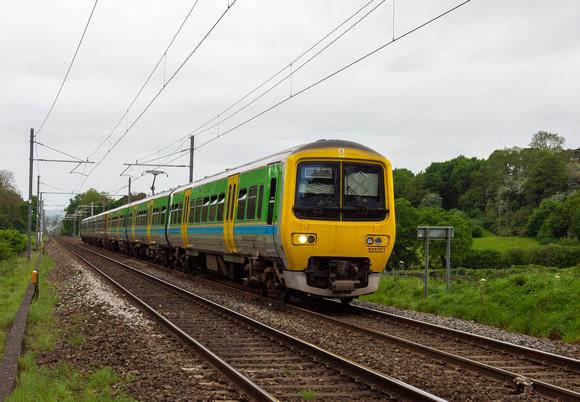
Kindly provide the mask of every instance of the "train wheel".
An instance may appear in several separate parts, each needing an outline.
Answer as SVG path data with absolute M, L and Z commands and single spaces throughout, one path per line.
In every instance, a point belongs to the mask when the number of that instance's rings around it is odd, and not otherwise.
M 259 291 L 259 297 L 267 297 L 268 293 L 268 290 L 266 285 L 264 284 L 260 284 Z
M 288 303 L 290 298 L 291 292 L 291 290 L 287 288 L 283 288 L 285 289 L 280 292 L 278 292 L 278 298 L 281 302 L 286 303 Z

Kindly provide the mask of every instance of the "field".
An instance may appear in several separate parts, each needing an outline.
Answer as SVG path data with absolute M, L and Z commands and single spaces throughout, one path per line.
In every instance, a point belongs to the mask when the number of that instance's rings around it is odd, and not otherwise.
M 428 299 L 424 299 L 424 278 L 406 277 L 410 272 L 396 272 L 395 276 L 385 275 L 381 280 L 379 290 L 374 294 L 360 299 L 392 306 L 460 318 L 534 336 L 563 340 L 570 343 L 580 343 L 580 317 L 576 312 L 580 310 L 580 266 L 563 269 L 534 266 L 517 266 L 506 269 L 484 269 L 472 270 L 461 268 L 451 270 L 453 278 L 447 293 L 444 279 L 429 279 Z M 498 239 L 497 235 L 485 231 L 483 237 L 474 239 L 473 250 L 494 250 L 502 252 L 515 247 L 524 249 L 538 246 L 536 239 L 512 237 Z M 445 270 L 436 270 L 437 277 L 445 278 Z
M 539 245 L 538 241 L 532 238 L 522 238 L 515 236 L 506 238 L 502 236 L 499 240 L 498 236 L 489 231 L 485 230 L 484 229 L 483 236 L 479 238 L 475 238 L 472 247 L 475 250 L 491 249 L 499 251 L 504 251 L 513 247 L 526 248 Z
M 460 318 L 517 332 L 535 336 L 561 340 L 571 343 L 580 343 L 580 317 L 577 313 L 580 309 L 580 300 L 577 296 L 580 292 L 580 268 L 576 267 L 568 269 L 547 269 L 543 267 L 530 266 L 511 268 L 507 270 L 452 270 L 453 278 L 447 293 L 444 279 L 429 279 L 428 298 L 424 299 L 424 278 L 406 277 L 398 273 L 394 276 L 386 275 L 382 278 L 378 292 L 360 299 L 396 307 Z M 444 277 L 444 272 L 439 272 L 439 277 Z

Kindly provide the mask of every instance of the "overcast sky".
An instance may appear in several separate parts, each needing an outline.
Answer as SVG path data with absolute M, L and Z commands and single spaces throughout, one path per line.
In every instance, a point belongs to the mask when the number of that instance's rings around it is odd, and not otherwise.
M 34 194 L 38 174 L 49 210 L 65 207 L 73 194 L 48 194 L 52 192 L 83 192 L 92 187 L 119 196 L 126 193 L 129 175 L 133 177 L 132 191 L 150 193 L 153 176 L 143 172 L 157 168 L 125 165 L 171 154 L 175 155 L 161 160 L 174 165 L 189 165 L 189 136 L 195 135 L 195 180 L 305 142 L 335 138 L 360 142 L 384 154 L 396 168 L 407 168 L 418 174 L 432 163 L 460 156 L 486 158 L 496 149 L 528 145 L 533 134 L 541 129 L 564 136 L 567 148 L 580 148 L 580 2 L 576 0 L 473 0 L 414 32 L 406 34 L 462 2 L 437 0 L 360 1 L 333 0 L 202 0 L 196 1 L 101 0 L 97 3 L 79 51 L 54 108 L 43 125 L 66 74 L 95 4 L 94 0 L 3 0 L 0 4 L 0 169 L 13 170 L 19 192 L 28 199 L 29 129 L 36 129 L 35 158 L 53 160 L 89 160 L 93 164 L 34 162 Z M 188 182 L 189 168 L 164 167 L 155 184 L 157 192 Z M 366 58 L 340 72 L 333 74 L 368 54 Z

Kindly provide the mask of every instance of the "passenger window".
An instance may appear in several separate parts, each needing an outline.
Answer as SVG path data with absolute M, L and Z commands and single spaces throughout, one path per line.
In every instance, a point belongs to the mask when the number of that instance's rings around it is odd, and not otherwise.
M 217 216 L 216 221 L 218 222 L 222 222 L 223 220 L 224 214 L 225 194 L 226 193 L 221 193 L 218 198 L 217 211 Z
M 205 197 L 203 198 L 202 217 L 202 223 L 208 222 L 207 221 L 208 217 L 209 203 L 209 197 Z
M 209 209 L 209 213 L 208 222 L 214 222 L 216 217 L 217 203 L 217 195 L 212 195 L 210 201 Z
M 161 212 L 161 221 L 160 223 L 164 226 L 165 226 L 166 220 L 166 208 L 167 207 L 163 206 Z
M 189 221 L 190 224 L 194 223 L 194 219 L 195 215 L 194 216 L 195 208 L 195 204 L 196 200 L 194 199 L 192 199 L 190 204 Z
M 236 220 L 239 221 L 243 221 L 244 219 L 246 205 L 247 197 L 247 190 L 248 189 L 244 188 L 239 190 L 238 205 L 237 216 Z
M 200 223 L 201 219 L 202 205 L 202 198 L 198 198 L 196 201 L 195 219 L 195 223 Z
M 272 225 L 273 221 L 275 203 L 276 187 L 276 178 L 272 178 L 271 180 L 270 187 L 268 204 L 267 223 L 268 225 Z
M 257 200 L 257 196 L 258 188 L 257 186 L 253 186 L 249 188 L 247 207 L 246 220 L 253 220 L 255 219 Z
M 261 221 L 262 217 L 263 197 L 264 193 L 264 186 L 265 185 L 261 184 L 258 196 L 257 215 L 257 220 L 260 221 Z
M 229 186 L 228 191 L 228 200 L 226 213 L 225 220 L 227 223 L 230 219 L 229 220 L 230 213 L 230 207 L 232 204 L 232 186 Z

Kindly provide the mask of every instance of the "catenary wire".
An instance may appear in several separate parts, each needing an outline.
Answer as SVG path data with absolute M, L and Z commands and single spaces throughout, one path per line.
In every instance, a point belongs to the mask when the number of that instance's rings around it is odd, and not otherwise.
M 291 62 L 237 101 L 217 115 L 190 133 L 159 151 L 139 159 L 144 163 L 148 162 L 148 158 L 177 144 L 181 147 L 186 140 L 191 136 L 199 135 L 218 126 L 221 123 L 225 122 L 251 105 L 283 83 L 291 76 L 296 73 L 327 49 L 338 40 L 384 3 L 386 1 L 383 0 L 372 9 L 356 21 L 336 38 L 323 48 L 288 74 L 280 79 L 258 96 L 251 101 L 223 119 L 220 119 L 220 117 L 251 96 L 283 73 L 288 70 L 288 67 L 294 65 L 305 56 L 311 52 L 327 39 L 359 14 L 371 4 L 375 1 L 372 0 L 361 7 L 345 20 Z M 204 129 L 207 126 L 217 119 L 217 123 Z
M 471 0 L 467 0 L 455 6 L 427 21 L 409 30 L 397 37 L 393 36 L 392 40 L 387 42 L 348 64 L 328 75 L 295 93 L 287 97 L 267 108 L 220 134 L 206 141 L 195 147 L 195 150 L 201 148 L 226 135 L 278 107 L 297 96 L 307 91 L 346 70 L 364 60 L 399 40 L 404 38 L 422 28 L 436 21 L 468 3 Z M 264 83 L 226 110 L 230 110 L 234 106 L 281 73 L 279 72 L 269 79 Z M 221 116 L 219 115 L 195 130 L 198 130 Z M 181 144 L 187 137 L 183 137 L 180 141 L 176 141 L 172 145 L 181 141 Z M 317 55 L 325 49 L 323 49 L 310 59 L 308 61 L 312 60 Z M 249 104 L 233 114 L 232 116 L 248 106 Z M 291 75 L 287 75 L 282 81 L 286 80 Z M 292 72 L 294 73 L 298 72 L 298 69 Z M 259 98 L 253 100 L 250 104 L 254 102 Z M 209 129 L 216 126 L 217 124 L 208 128 Z M 175 159 L 178 159 L 184 155 L 182 155 Z M 287 70 L 286 67 L 281 71 Z M 219 121 L 223 123 L 224 119 Z M 159 167 L 163 166 L 160 163 Z M 166 150 L 169 146 L 164 148 Z M 303 56 L 302 54 L 298 59 Z M 264 96 L 263 93 L 260 97 Z
M 206 34 L 171 76 L 164 85 L 154 96 L 147 105 L 138 115 L 133 122 L 129 125 L 125 131 L 107 151 L 103 157 L 98 161 L 79 185 L 79 189 L 82 187 L 91 173 L 95 171 L 110 153 L 123 139 L 157 99 L 167 86 L 175 77 L 214 30 L 222 20 L 237 0 L 234 0 L 220 16 Z
M 197 149 L 209 144 L 227 134 L 228 134 L 263 115 L 301 94 L 307 91 L 331 78 L 353 66 L 373 55 L 399 40 L 404 38 L 422 28 L 436 21 L 470 2 L 472 0 L 465 0 L 465 1 L 438 15 L 422 24 L 421 24 L 388 42 L 378 47 L 370 52 L 348 64 L 319 80 L 306 87 L 292 95 L 267 108 L 242 122 L 226 131 L 207 141 L 194 148 Z
M 84 38 L 87 31 L 95 10 L 98 2 L 98 0 L 96 0 L 86 24 L 82 35 L 76 49 L 70 64 L 63 80 L 55 98 L 46 116 L 39 129 L 35 132 L 35 137 L 39 135 L 44 126 L 52 112 L 61 93 L 76 58 Z

